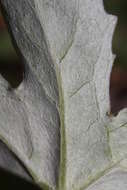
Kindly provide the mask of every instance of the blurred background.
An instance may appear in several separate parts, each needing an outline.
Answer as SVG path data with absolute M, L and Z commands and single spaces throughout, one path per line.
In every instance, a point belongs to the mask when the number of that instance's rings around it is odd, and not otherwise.
M 117 56 L 115 60 L 111 75 L 110 86 L 110 93 L 111 109 L 111 113 L 115 115 L 123 108 L 127 107 L 127 17 L 120 14 L 120 7 L 119 5 L 121 0 L 113 0 L 107 1 L 109 0 L 104 0 L 107 4 L 106 5 L 106 9 L 107 11 L 112 13 L 112 12 L 118 16 L 118 22 L 114 33 L 113 40 L 113 51 Z M 17 55 L 14 49 L 12 44 L 11 39 L 8 33 L 6 24 L 5 23 L 1 13 L 0 14 L 0 73 L 5 79 L 9 81 L 14 88 L 18 86 L 22 80 L 23 76 L 23 65 L 21 60 Z M 110 2 L 110 4 L 109 4 L 106 2 Z M 115 10 L 114 7 L 114 3 L 115 5 Z
M 18 57 L 14 48 L 13 47 L 10 36 L 8 32 L 7 27 L 4 20 L 1 11 L 0 13 L 0 73 L 5 79 L 9 81 L 14 88 L 18 86 L 22 80 L 23 76 L 23 65 L 20 58 Z

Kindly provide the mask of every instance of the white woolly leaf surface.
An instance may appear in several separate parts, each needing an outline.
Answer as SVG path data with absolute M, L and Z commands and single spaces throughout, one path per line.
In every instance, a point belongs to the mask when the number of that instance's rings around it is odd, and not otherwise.
M 44 188 L 57 188 L 60 190 L 83 190 L 87 188 L 91 190 L 102 190 L 126 189 L 127 187 L 125 179 L 127 175 L 126 170 L 121 168 L 126 165 L 126 159 L 127 150 L 126 146 L 127 142 L 125 139 L 127 132 L 124 126 L 126 122 L 125 113 L 121 112 L 117 118 L 110 119 L 106 113 L 110 111 L 109 100 L 109 84 L 110 74 L 114 57 L 111 50 L 112 46 L 112 37 L 116 22 L 116 18 L 104 12 L 103 0 L 26 0 L 3 0 L 2 4 L 7 12 L 7 17 L 16 43 L 20 50 L 25 62 L 25 74 L 23 82 L 17 90 L 9 90 L 3 78 L 0 87 L 1 91 L 0 98 L 0 134 L 1 138 L 25 165 L 37 183 Z M 116 189 L 115 182 L 119 184 Z

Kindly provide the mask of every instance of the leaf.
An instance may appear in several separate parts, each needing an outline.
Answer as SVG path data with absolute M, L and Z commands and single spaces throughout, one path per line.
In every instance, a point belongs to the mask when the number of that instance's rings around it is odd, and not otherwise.
M 69 190 L 100 189 L 105 189 L 109 187 L 115 190 L 114 180 L 119 179 L 119 183 L 126 189 L 125 178 L 127 174 L 121 167 L 121 158 L 114 159 L 115 153 L 115 149 L 112 145 L 113 138 L 111 135 L 110 126 L 112 126 L 112 119 L 106 115 L 110 111 L 109 100 L 109 82 L 110 74 L 114 57 L 112 54 L 112 39 L 116 18 L 107 14 L 104 10 L 103 0 L 83 0 L 79 1 L 75 0 L 26 0 L 3 0 L 1 3 L 7 15 L 7 19 L 11 28 L 13 37 L 23 57 L 25 65 L 25 73 L 23 82 L 18 88 L 14 90 L 5 85 L 5 81 L 1 82 L 1 91 L 0 134 L 1 138 L 25 165 L 34 179 L 41 187 L 50 189 Z
M 30 177 L 22 164 L 21 164 L 19 160 L 18 161 L 16 156 L 15 158 L 15 155 L 9 150 L 5 144 L 0 141 L 0 166 L 1 170 L 3 168 L 7 170 L 5 171 L 9 171 L 30 181 L 32 181 L 31 175 Z M 2 180 L 1 178 L 1 180 L 0 183 Z
M 13 1 L 3 1 L 6 9 L 10 3 L 13 3 L 9 6 L 10 12 L 12 9 L 12 15 L 7 15 L 12 18 L 11 23 L 15 25 L 15 30 L 19 44 L 20 48 L 23 47 L 24 61 L 26 61 L 26 67 L 24 80 L 19 88 L 15 90 L 10 88 L 2 79 L 0 87 L 1 91 L 1 110 L 0 115 L 1 121 L 0 126 L 0 132 L 1 140 L 8 145 L 8 146 L 17 156 L 23 163 L 29 171 L 32 176 L 36 182 L 42 186 L 47 186 L 47 185 L 55 187 L 58 173 L 59 161 L 59 141 L 60 137 L 59 132 L 59 118 L 57 105 L 58 97 L 56 78 L 51 58 L 49 56 L 47 47 L 41 26 L 36 24 L 39 23 L 33 9 L 30 9 L 31 11 L 28 15 L 36 18 L 32 20 L 33 24 L 32 26 L 31 22 L 28 28 L 36 25 L 38 26 L 38 30 L 33 33 L 35 37 L 39 37 L 38 32 L 42 41 L 39 43 L 43 44 L 40 49 L 38 46 L 33 44 L 23 25 L 21 24 L 21 32 L 18 26 L 18 22 L 23 19 L 25 13 L 29 8 L 29 4 L 22 1 L 15 2 Z M 13 16 L 13 15 L 17 13 L 17 22 Z M 32 65 L 28 65 L 28 61 L 30 61 Z M 24 10 L 24 13 L 19 11 Z M 45 51 L 42 51 L 44 47 Z M 43 59 L 43 65 L 41 63 Z M 27 42 L 24 44 L 25 40 Z M 43 185 L 40 183 L 44 183 Z M 12 7 L 14 10 L 13 12 Z

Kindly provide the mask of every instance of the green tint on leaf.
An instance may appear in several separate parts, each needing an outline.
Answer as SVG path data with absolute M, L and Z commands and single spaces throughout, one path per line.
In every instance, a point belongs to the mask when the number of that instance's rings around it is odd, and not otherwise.
M 120 135 L 117 133 L 111 134 L 110 127 L 115 124 L 119 116 L 115 118 L 106 116 L 110 112 L 109 91 L 109 84 L 110 74 L 114 57 L 112 53 L 112 40 L 116 22 L 116 17 L 106 14 L 102 0 L 80 0 L 82 1 L 72 0 L 67 1 L 61 0 L 2 0 L 3 9 L 6 10 L 7 18 L 11 28 L 13 37 L 23 57 L 25 65 L 25 71 L 23 83 L 17 89 L 12 90 L 1 76 L 0 85 L 0 134 L 1 138 L 23 163 L 37 184 L 45 190 L 86 190 L 84 189 L 93 190 L 106 190 L 110 187 L 114 190 L 116 190 L 115 178 L 119 183 L 119 188 L 126 189 L 125 177 L 127 174 L 122 167 L 126 155 L 117 156 L 122 154 L 116 143 L 116 139 L 121 142 L 121 138 L 126 139 L 122 130 Z M 122 142 L 120 146 L 126 153 L 126 147 Z M 124 116 L 123 122 L 127 122 Z

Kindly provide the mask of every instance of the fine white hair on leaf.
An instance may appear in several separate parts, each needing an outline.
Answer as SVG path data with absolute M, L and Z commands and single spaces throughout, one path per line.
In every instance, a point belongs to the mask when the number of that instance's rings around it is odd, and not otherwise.
M 8 90 L 8 86 L 4 80 L 0 78 L 0 138 L 16 155 L 26 167 L 35 181 L 44 189 L 73 190 L 78 189 L 82 190 L 89 189 L 99 190 L 99 188 L 105 190 L 109 189 L 114 190 L 114 185 L 118 178 L 120 188 L 126 189 L 126 184 L 125 179 L 127 174 L 123 168 L 126 164 L 126 146 L 123 145 L 125 141 L 125 128 L 120 128 L 119 123 L 126 124 L 124 116 L 119 115 L 115 118 L 109 119 L 106 113 L 110 111 L 109 98 L 109 82 L 114 56 L 112 53 L 112 38 L 117 18 L 105 12 L 102 0 L 38 0 L 3 0 L 1 4 L 7 15 L 7 20 L 11 29 L 13 37 L 17 46 L 22 54 L 25 66 L 25 73 L 24 78 L 21 84 L 17 89 Z M 119 128 L 120 133 L 114 128 Z

